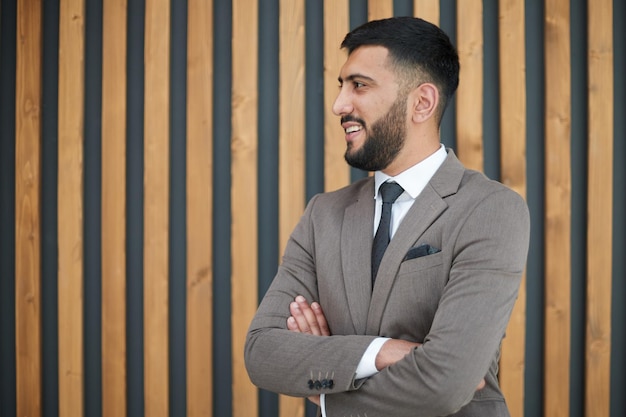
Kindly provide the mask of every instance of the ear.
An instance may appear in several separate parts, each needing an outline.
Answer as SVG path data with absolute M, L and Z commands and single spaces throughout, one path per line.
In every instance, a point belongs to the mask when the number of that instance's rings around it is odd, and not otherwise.
M 408 98 L 411 105 L 411 120 L 415 123 L 422 123 L 434 117 L 439 103 L 439 92 L 436 86 L 431 83 L 423 83 L 410 92 Z

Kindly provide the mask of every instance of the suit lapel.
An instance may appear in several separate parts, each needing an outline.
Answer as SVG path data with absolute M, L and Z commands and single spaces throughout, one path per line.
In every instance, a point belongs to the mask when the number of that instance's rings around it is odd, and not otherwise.
M 368 313 L 366 334 L 379 334 L 382 317 L 400 265 L 406 253 L 415 243 L 419 238 L 448 207 L 444 198 L 457 192 L 463 175 L 464 169 L 452 151 L 449 149 L 447 159 L 434 176 L 426 187 L 416 199 L 391 241 L 382 259 L 374 289 L 371 296 L 370 308 Z
M 374 202 L 373 193 L 373 180 L 365 183 L 358 195 L 358 200 L 345 209 L 341 235 L 341 250 L 343 274 L 348 302 L 349 309 L 356 334 L 364 334 L 371 295 L 371 248 L 373 237 Z

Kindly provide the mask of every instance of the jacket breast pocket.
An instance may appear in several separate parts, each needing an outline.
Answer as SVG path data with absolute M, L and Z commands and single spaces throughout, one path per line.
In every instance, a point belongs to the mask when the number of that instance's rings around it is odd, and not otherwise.
M 398 276 L 402 276 L 406 274 L 411 274 L 437 267 L 442 266 L 444 261 L 443 252 L 439 252 L 437 253 L 407 260 L 401 263 L 398 273 Z

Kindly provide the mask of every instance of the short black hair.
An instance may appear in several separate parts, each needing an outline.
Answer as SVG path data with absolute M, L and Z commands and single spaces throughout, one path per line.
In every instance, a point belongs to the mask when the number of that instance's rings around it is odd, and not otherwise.
M 356 28 L 347 34 L 341 45 L 350 54 L 356 49 L 362 46 L 381 46 L 386 48 L 393 64 L 401 69 L 410 71 L 410 74 L 414 74 L 415 80 L 406 80 L 410 83 L 417 81 L 434 83 L 440 91 L 443 101 L 439 116 L 440 121 L 447 104 L 458 88 L 460 65 L 456 49 L 445 32 L 435 25 L 422 19 L 414 17 L 394 17 L 385 19 L 370 21 Z M 420 76 L 424 79 L 418 80 Z

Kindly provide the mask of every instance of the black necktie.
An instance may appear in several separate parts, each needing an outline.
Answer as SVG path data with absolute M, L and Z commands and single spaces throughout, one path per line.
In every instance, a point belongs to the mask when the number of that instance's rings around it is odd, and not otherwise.
M 398 184 L 394 182 L 385 182 L 380 187 L 380 192 L 383 200 L 381 217 L 379 225 L 373 241 L 372 252 L 372 289 L 374 284 L 380 263 L 390 240 L 391 231 L 390 230 L 392 203 L 403 193 L 404 189 Z

